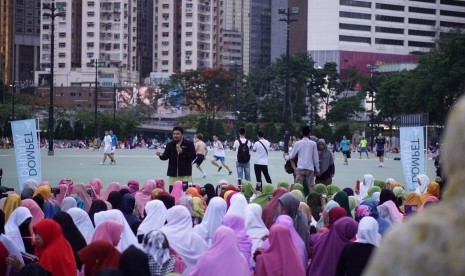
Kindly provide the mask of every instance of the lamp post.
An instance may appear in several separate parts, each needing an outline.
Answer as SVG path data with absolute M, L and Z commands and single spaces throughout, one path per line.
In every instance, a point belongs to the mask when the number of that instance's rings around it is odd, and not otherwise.
M 370 89 L 371 101 L 371 105 L 370 124 L 371 124 L 370 131 L 370 143 L 371 149 L 373 152 L 374 140 L 374 97 L 375 89 L 373 79 L 373 73 L 378 67 L 378 65 L 376 64 L 367 64 L 367 67 L 370 71 L 370 79 L 371 85 Z
M 55 31 L 54 23 L 56 17 L 65 17 L 67 13 L 63 12 L 55 12 L 59 9 L 55 7 L 55 3 L 54 1 L 51 3 L 43 3 L 42 6 L 43 10 L 48 10 L 49 12 L 43 13 L 43 17 L 51 17 L 51 41 L 50 50 L 51 48 L 50 55 L 50 88 L 49 119 L 48 129 L 49 139 L 49 144 L 48 155 L 53 157 L 54 153 L 54 140 L 53 142 L 54 136 L 54 90 L 53 92 L 54 86 L 54 42 L 55 44 L 54 35 L 54 29 Z
M 12 93 L 12 120 L 16 119 L 15 118 L 15 90 L 16 84 L 15 86 L 15 82 L 14 80 L 12 85 L 11 83 L 10 85 Z
M 98 130 L 97 115 L 98 95 L 98 68 L 104 66 L 105 64 L 97 59 L 91 59 L 91 62 L 86 64 L 89 67 L 95 67 L 95 82 L 94 89 L 95 87 L 94 96 L 94 131 L 95 137 L 98 137 Z
M 285 133 L 284 138 L 284 153 L 288 154 L 289 142 L 289 134 L 290 136 L 289 129 L 289 111 L 290 107 L 289 96 L 290 92 L 289 91 L 290 66 L 290 55 L 289 50 L 290 40 L 289 36 L 290 30 L 290 24 L 298 20 L 294 19 L 291 19 L 291 16 L 299 13 L 298 7 L 289 7 L 286 9 L 279 9 L 277 14 L 285 16 L 278 20 L 286 23 L 287 30 L 286 37 L 286 74 L 285 85 L 284 108 L 283 117 Z
M 117 131 L 115 130 L 116 122 L 115 124 L 116 118 L 116 98 L 117 96 L 116 85 L 114 82 L 113 87 L 114 94 L 113 97 L 113 131 Z

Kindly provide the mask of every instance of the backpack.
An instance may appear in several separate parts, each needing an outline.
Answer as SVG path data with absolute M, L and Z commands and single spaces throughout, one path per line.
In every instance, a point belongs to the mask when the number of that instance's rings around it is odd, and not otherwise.
M 240 163 L 246 163 L 250 161 L 250 150 L 248 145 L 248 141 L 247 139 L 245 143 L 242 143 L 240 139 L 238 139 L 239 145 L 237 153 L 237 161 Z

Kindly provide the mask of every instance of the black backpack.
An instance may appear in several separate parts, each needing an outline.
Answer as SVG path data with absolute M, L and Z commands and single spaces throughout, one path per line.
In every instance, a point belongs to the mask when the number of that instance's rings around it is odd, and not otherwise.
M 246 163 L 250 161 L 250 150 L 248 145 L 248 141 L 247 139 L 245 143 L 242 143 L 240 139 L 238 139 L 239 145 L 237 153 L 237 161 L 240 163 Z

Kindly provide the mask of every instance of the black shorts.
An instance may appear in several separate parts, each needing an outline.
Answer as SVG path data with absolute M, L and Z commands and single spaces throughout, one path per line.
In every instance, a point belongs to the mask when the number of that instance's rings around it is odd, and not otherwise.
M 377 151 L 377 157 L 383 157 L 384 155 L 384 150 L 382 151 Z
M 195 160 L 194 158 L 193 164 L 197 164 L 199 167 L 205 159 L 205 156 L 202 154 L 197 154 Z

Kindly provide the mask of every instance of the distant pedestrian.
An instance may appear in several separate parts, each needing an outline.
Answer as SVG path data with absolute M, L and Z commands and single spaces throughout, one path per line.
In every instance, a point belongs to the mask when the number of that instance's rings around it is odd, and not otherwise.
M 365 152 L 368 160 L 369 158 L 367 147 L 368 141 L 364 138 L 366 137 L 361 137 L 361 139 L 359 143 L 360 149 L 360 160 L 362 157 L 362 153 Z
M 112 139 L 109 133 L 109 131 L 105 131 L 105 136 L 103 141 L 104 145 L 104 155 L 102 163 L 99 164 L 103 165 L 105 162 L 107 157 L 109 157 L 111 161 L 110 164 L 113 164 L 113 158 L 111 154 L 112 148 Z
M 378 137 L 375 138 L 376 148 L 377 155 L 379 159 L 379 167 L 384 167 L 384 152 L 386 141 L 386 139 L 381 135 L 383 134 L 379 133 Z
M 218 168 L 218 172 L 220 172 L 223 165 L 228 171 L 230 176 L 232 174 L 232 170 L 226 165 L 225 160 L 225 152 L 224 147 L 222 143 L 219 139 L 217 134 L 213 134 L 213 147 L 214 155 L 212 160 L 211 161 L 212 164 Z M 217 163 L 218 159 L 221 162 L 222 166 Z
M 344 157 L 344 165 L 348 165 L 348 163 L 347 159 L 350 153 L 350 141 L 346 139 L 346 136 L 343 136 L 343 140 L 340 143 L 340 147 Z
M 258 141 L 253 145 L 253 151 L 256 152 L 256 156 L 254 165 L 254 169 L 257 183 L 262 184 L 262 180 L 261 176 L 262 172 L 267 182 L 265 183 L 272 183 L 271 178 L 268 171 L 268 152 L 270 148 L 270 142 L 264 138 L 264 131 L 258 131 L 257 134 Z
M 249 181 L 251 180 L 250 175 L 250 148 L 253 144 L 245 137 L 246 133 L 245 128 L 239 128 L 239 139 L 235 140 L 233 147 L 236 149 L 237 159 L 236 163 L 237 175 L 238 179 L 242 179 L 245 177 L 246 180 Z

